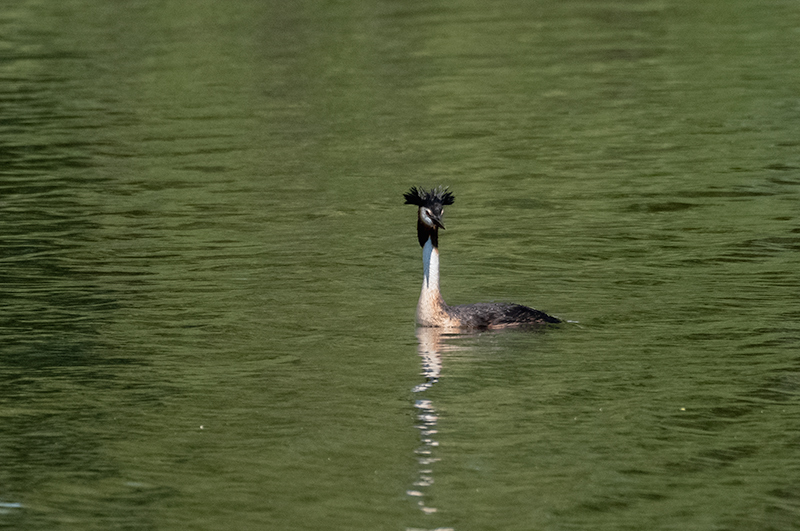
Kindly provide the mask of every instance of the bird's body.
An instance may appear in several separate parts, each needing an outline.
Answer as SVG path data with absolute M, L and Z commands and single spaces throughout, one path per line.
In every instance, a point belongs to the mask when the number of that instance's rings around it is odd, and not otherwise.
M 438 229 L 445 229 L 441 219 L 443 212 L 443 206 L 452 204 L 454 200 L 453 194 L 440 188 L 427 191 L 414 187 L 404 195 L 407 204 L 419 206 L 417 230 L 419 242 L 423 249 L 423 284 L 417 308 L 417 322 L 420 326 L 452 328 L 498 328 L 514 326 L 558 323 L 560 320 L 545 313 L 523 305 L 508 303 L 481 303 L 466 305 L 450 306 L 446 304 L 441 295 L 439 284 L 439 266 Z

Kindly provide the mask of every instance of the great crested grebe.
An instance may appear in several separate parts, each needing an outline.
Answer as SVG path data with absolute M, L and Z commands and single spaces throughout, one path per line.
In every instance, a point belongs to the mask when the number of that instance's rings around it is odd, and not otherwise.
M 422 288 L 417 308 L 416 319 L 419 326 L 432 327 L 463 328 L 497 328 L 524 325 L 559 323 L 558 319 L 538 310 L 523 305 L 508 303 L 481 303 L 466 305 L 448 306 L 441 296 L 439 284 L 439 267 L 438 230 L 445 228 L 442 221 L 443 207 L 454 203 L 454 194 L 441 186 L 428 191 L 414 187 L 404 194 L 405 203 L 419 206 L 417 229 L 419 243 L 423 249 L 423 260 L 424 272 Z

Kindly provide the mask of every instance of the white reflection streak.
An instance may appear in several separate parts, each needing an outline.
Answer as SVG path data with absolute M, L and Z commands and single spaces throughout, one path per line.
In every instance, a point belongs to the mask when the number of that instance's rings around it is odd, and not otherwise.
M 431 514 L 437 512 L 436 508 L 427 505 L 425 491 L 434 483 L 433 466 L 439 459 L 434 454 L 434 449 L 440 444 L 434 437 L 438 432 L 437 428 L 438 414 L 431 400 L 422 398 L 415 400 L 414 406 L 417 410 L 417 417 L 418 423 L 415 427 L 420 431 L 421 446 L 415 451 L 420 468 L 418 476 L 411 489 L 407 490 L 407 494 L 417 499 L 417 505 L 424 514 Z M 415 393 L 421 393 L 430 389 L 439 379 L 442 367 L 441 348 L 441 331 L 434 328 L 421 328 L 417 328 L 418 351 L 422 361 L 422 373 L 426 381 L 416 386 L 411 390 Z
M 426 378 L 426 382 L 418 385 L 413 388 L 412 392 L 422 392 L 430 388 L 437 382 L 441 372 L 442 366 L 440 338 L 441 340 L 441 332 L 434 328 L 423 328 L 421 327 L 417 329 L 418 345 L 418 350 L 419 354 L 422 359 L 422 375 Z

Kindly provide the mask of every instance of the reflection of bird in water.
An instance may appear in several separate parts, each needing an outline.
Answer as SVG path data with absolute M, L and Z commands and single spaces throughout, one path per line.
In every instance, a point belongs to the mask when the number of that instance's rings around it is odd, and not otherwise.
M 418 385 L 413 390 L 413 392 L 422 392 L 432 387 L 438 380 L 440 376 L 442 368 L 442 353 L 445 349 L 441 329 L 428 327 L 419 327 L 416 334 L 418 339 L 418 351 L 422 361 L 422 375 L 426 377 L 426 382 Z M 448 346 L 447 351 L 453 348 Z
M 437 437 L 439 416 L 432 400 L 423 398 L 415 399 L 414 405 L 417 410 L 416 416 L 418 423 L 415 427 L 419 429 L 421 445 L 415 452 L 420 467 L 417 478 L 413 484 L 413 488 L 407 490 L 407 494 L 415 500 L 420 510 L 426 514 L 432 514 L 437 512 L 436 508 L 429 505 L 428 488 L 434 484 L 434 466 L 440 460 L 435 451 L 439 444 Z M 457 347 L 445 343 L 442 338 L 443 332 L 442 328 L 417 327 L 418 350 L 422 360 L 422 373 L 426 378 L 426 382 L 413 388 L 413 393 L 423 393 L 431 388 L 437 382 L 442 370 L 442 352 L 446 350 L 455 350 Z
M 416 320 L 419 325 L 429 327 L 472 328 L 497 328 L 530 324 L 560 323 L 560 320 L 545 313 L 523 305 L 507 303 L 481 303 L 466 305 L 450 306 L 446 304 L 441 295 L 439 285 L 439 268 L 438 229 L 445 229 L 442 222 L 443 206 L 453 204 L 454 198 L 452 193 L 441 187 L 427 191 L 413 187 L 404 196 L 406 204 L 419 206 L 417 229 L 419 242 L 423 249 L 424 276 L 422 289 L 417 308 Z

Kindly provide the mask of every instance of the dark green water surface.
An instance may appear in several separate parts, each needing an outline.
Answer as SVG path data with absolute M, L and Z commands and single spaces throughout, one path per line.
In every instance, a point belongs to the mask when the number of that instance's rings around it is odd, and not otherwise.
M 0 528 L 27 530 L 458 530 L 800 530 L 800 3 L 792 1 L 369 1 L 365 2 L 10 0 L 0 16 Z M 497 300 L 530 304 L 572 322 L 548 330 L 445 335 L 413 327 L 422 270 L 413 208 L 401 203 L 410 185 L 449 185 L 456 196 L 440 238 L 444 297 L 452 304 Z

